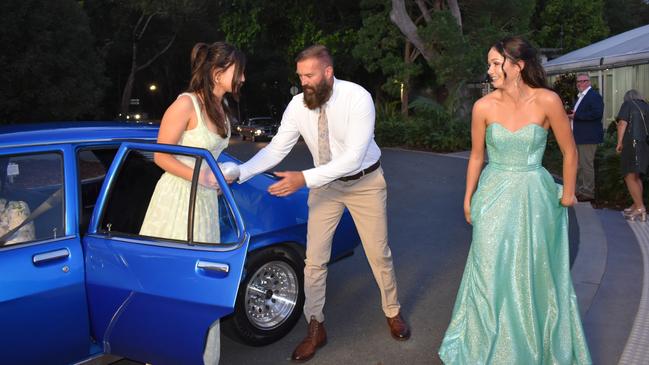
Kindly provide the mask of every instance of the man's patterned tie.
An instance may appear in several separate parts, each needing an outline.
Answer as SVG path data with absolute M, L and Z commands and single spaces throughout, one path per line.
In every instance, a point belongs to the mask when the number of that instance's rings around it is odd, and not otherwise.
M 319 154 L 318 159 L 319 165 L 323 165 L 327 163 L 331 160 L 331 154 L 329 142 L 328 122 L 325 107 L 321 105 L 318 120 L 318 148 Z

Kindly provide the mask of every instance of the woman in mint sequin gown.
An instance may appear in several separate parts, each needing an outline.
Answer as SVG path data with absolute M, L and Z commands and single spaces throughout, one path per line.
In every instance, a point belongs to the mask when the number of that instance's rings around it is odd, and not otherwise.
M 472 113 L 472 149 L 467 172 L 467 183 L 464 208 L 467 221 L 473 225 L 473 239 L 451 319 L 439 352 L 440 357 L 445 364 L 591 364 L 590 354 L 583 331 L 569 268 L 567 207 L 575 204 L 576 149 L 569 122 L 559 97 L 546 86 L 544 72 L 537 58 L 536 51 L 521 37 L 509 37 L 491 47 L 487 57 L 491 82 L 496 90 L 477 101 Z M 555 183 L 551 176 L 541 165 L 549 127 L 552 129 L 563 154 L 563 187 Z M 487 148 L 489 162 L 482 172 L 485 144 Z
M 187 92 L 180 95 L 166 110 L 161 122 L 157 143 L 174 144 L 208 149 L 216 159 L 227 145 L 230 137 L 229 110 L 224 100 L 226 94 L 232 94 L 237 100 L 239 89 L 244 81 L 245 57 L 238 49 L 224 42 L 216 42 L 211 44 L 199 43 L 194 46 L 191 55 L 191 78 Z M 158 181 L 140 231 L 142 235 L 171 239 L 187 240 L 187 217 L 189 205 L 189 198 L 194 167 L 194 159 L 183 156 L 155 153 L 154 162 L 166 171 Z M 198 242 L 220 244 L 218 218 L 218 191 L 219 187 L 211 170 L 204 163 L 199 177 L 196 201 L 194 238 Z M 220 325 L 217 319 L 208 330 L 203 358 L 205 364 L 213 365 L 218 364 L 220 356 Z

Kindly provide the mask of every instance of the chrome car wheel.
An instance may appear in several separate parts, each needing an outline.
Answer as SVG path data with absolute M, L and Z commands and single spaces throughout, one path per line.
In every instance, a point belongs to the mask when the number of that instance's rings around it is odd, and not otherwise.
M 224 320 L 222 328 L 224 334 L 230 338 L 247 345 L 260 346 L 266 345 L 277 341 L 289 333 L 301 317 L 304 303 L 303 280 L 304 256 L 288 244 L 268 247 L 253 251 L 249 253 L 246 264 L 246 274 L 242 282 L 236 299 L 235 312 Z
M 294 312 L 298 299 L 300 288 L 298 276 L 293 268 L 286 261 L 271 261 L 259 267 L 257 271 L 253 273 L 245 289 L 245 312 L 250 323 L 257 328 L 264 330 L 270 330 L 276 328 L 284 323 Z

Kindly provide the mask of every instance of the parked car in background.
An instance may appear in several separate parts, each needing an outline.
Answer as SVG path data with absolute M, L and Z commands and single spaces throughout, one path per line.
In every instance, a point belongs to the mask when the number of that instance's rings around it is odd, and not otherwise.
M 124 121 L 133 123 L 144 124 L 148 124 L 152 125 L 161 123 L 159 119 L 154 119 L 150 117 L 149 113 L 142 111 L 138 110 L 130 111 L 126 114 L 119 113 L 115 120 L 118 121 Z
M 231 134 L 232 136 L 239 135 L 239 128 L 240 124 L 239 120 L 235 117 L 231 118 L 230 120 Z
M 303 301 L 303 269 L 306 240 L 307 190 L 303 189 L 286 198 L 278 198 L 267 193 L 268 186 L 277 180 L 271 175 L 262 174 L 242 184 L 226 185 L 218 164 L 236 159 L 223 152 L 216 161 L 207 150 L 181 146 L 156 144 L 157 126 L 114 122 L 106 123 L 81 122 L 0 126 L 0 362 L 8 364 L 60 364 L 75 363 L 105 354 L 113 354 L 143 362 L 158 363 L 201 364 L 208 326 L 219 317 L 226 333 L 247 344 L 262 345 L 276 341 L 288 333 L 301 316 Z M 151 196 L 162 171 L 151 159 L 156 152 L 180 155 L 196 161 L 195 166 L 207 165 L 214 173 L 223 191 L 219 198 L 219 213 L 214 220 L 220 231 L 219 242 L 198 242 L 193 237 L 193 220 L 197 181 L 193 181 L 187 213 L 188 236 L 183 239 L 143 236 L 139 232 Z M 332 259 L 350 254 L 360 241 L 349 213 L 345 213 L 334 238 Z
M 270 140 L 277 132 L 280 123 L 271 117 L 254 117 L 246 120 L 236 128 L 241 136 L 242 140 L 248 139 L 254 142 L 261 140 Z

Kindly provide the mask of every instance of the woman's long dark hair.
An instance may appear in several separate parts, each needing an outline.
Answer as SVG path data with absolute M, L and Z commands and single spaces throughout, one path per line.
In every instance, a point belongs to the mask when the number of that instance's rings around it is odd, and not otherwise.
M 232 118 L 232 111 L 225 99 L 225 95 L 221 103 L 225 115 L 221 114 L 212 93 L 215 85 L 215 71 L 217 77 L 229 67 L 234 64 L 235 68 L 232 83 L 232 96 L 237 103 L 239 99 L 239 92 L 242 85 L 242 79 L 246 63 L 245 55 L 235 47 L 225 42 L 216 42 L 211 44 L 201 43 L 197 43 L 193 48 L 191 54 L 191 78 L 187 92 L 197 93 L 202 100 L 209 119 L 215 124 L 217 132 L 224 138 L 227 137 L 229 127 L 226 121 L 226 115 Z
M 537 49 L 532 46 L 527 40 L 519 36 L 509 36 L 496 43 L 491 47 L 501 54 L 505 59 L 513 63 L 520 61 L 524 61 L 525 65 L 521 72 L 521 76 L 524 82 L 529 86 L 533 88 L 543 88 L 550 89 L 546 80 L 546 74 L 539 60 Z M 504 70 L 504 62 L 502 63 L 503 71 L 506 79 L 507 75 Z

